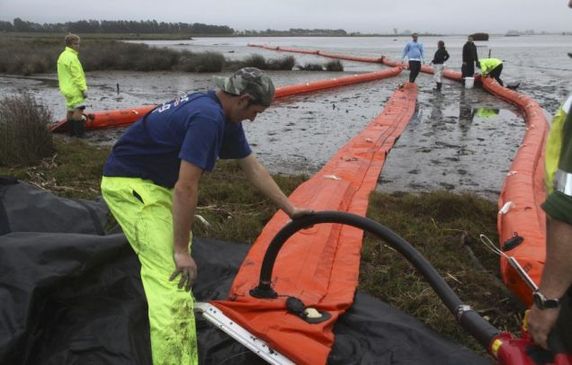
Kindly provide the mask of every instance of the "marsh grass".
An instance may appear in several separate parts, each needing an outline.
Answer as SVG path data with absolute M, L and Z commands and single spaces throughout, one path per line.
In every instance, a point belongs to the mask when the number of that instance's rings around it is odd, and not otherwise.
M 227 60 L 221 53 L 213 52 L 205 52 L 199 53 L 187 51 L 178 51 L 165 48 L 151 47 L 145 44 L 137 43 L 128 43 L 105 38 L 99 39 L 82 39 L 79 57 L 85 72 L 101 70 L 158 71 L 209 72 L 234 71 L 242 67 L 251 66 L 266 70 L 291 70 L 296 62 L 293 56 L 287 56 L 277 59 L 266 60 L 263 56 L 253 55 L 238 61 Z M 59 39 L 52 37 L 14 37 L 0 36 L 0 73 L 29 76 L 33 74 L 52 73 L 57 72 L 57 58 L 64 48 L 63 37 Z
M 275 212 L 276 208 L 255 189 L 249 184 L 245 176 L 234 161 L 219 161 L 213 172 L 202 177 L 199 189 L 199 196 L 198 213 L 209 222 L 209 226 L 199 222 L 194 225 L 194 233 L 197 237 L 214 238 L 229 241 L 252 243 L 260 232 L 262 228 Z M 307 178 L 303 176 L 292 176 L 274 175 L 275 180 L 285 193 L 289 194 Z
M 38 163 L 42 158 L 50 156 L 54 151 L 52 135 L 47 129 L 47 123 L 52 120 L 51 113 L 44 107 L 38 104 L 33 96 L 29 94 L 21 94 L 17 95 L 4 97 L 0 100 L 0 166 L 28 165 Z
M 296 63 L 294 56 L 285 56 L 280 58 L 274 59 L 267 59 L 263 56 L 258 54 L 251 54 L 242 60 L 234 62 L 232 68 L 237 69 L 243 67 L 255 67 L 264 70 L 287 71 L 292 70 Z
M 286 56 L 276 59 L 272 59 L 267 61 L 267 70 L 292 70 L 295 65 L 296 62 L 294 57 L 292 56 Z
M 340 72 L 344 71 L 343 63 L 339 60 L 333 60 L 323 64 L 317 63 L 306 63 L 303 65 L 296 65 L 297 68 L 302 71 L 323 71 L 336 72 Z
M 199 54 L 193 54 L 188 52 L 184 52 L 179 59 L 177 64 L 174 68 L 175 70 L 187 72 L 219 72 L 224 69 L 226 61 L 222 54 L 214 52 L 207 52 Z
M 16 38 L 0 37 L 0 73 L 12 74 L 29 75 L 35 73 L 55 72 L 57 56 L 61 50 L 57 46 L 63 42 L 54 39 L 44 38 L 37 39 L 33 38 Z
M 89 145 L 85 141 L 61 135 L 54 135 L 54 142 L 55 152 L 50 156 L 45 158 L 34 164 L 5 167 L 0 167 L 0 175 L 14 176 L 21 180 L 29 182 L 41 188 L 52 191 L 61 196 L 71 198 L 94 199 L 100 195 L 99 185 L 104 162 L 110 151 L 109 147 L 97 147 Z
M 246 67 L 255 67 L 261 69 L 262 69 L 267 66 L 266 65 L 266 59 L 262 55 L 256 54 L 252 54 L 248 56 L 243 60 L 240 62 Z
M 442 190 L 428 193 L 410 194 L 401 193 L 389 194 L 373 194 L 370 200 L 369 217 L 385 225 L 411 243 L 436 269 L 462 300 L 488 319 L 496 328 L 518 332 L 520 327 L 522 307 L 500 282 L 498 268 L 499 264 L 498 257 L 488 251 L 479 240 L 479 235 L 484 234 L 494 241 L 498 240 L 496 225 L 497 208 L 495 203 L 469 194 L 453 194 Z M 405 259 L 385 243 L 368 236 L 364 244 L 362 261 L 360 287 L 387 302 L 413 315 L 440 332 L 478 351 L 484 352 L 480 345 L 459 327 L 451 314 L 428 284 Z
M 302 71 L 323 71 L 323 65 L 318 63 L 306 63 L 303 65 L 297 65 L 297 68 Z
M 336 72 L 341 72 L 344 70 L 342 62 L 339 60 L 334 60 L 327 62 L 324 66 L 324 68 L 327 70 L 325 71 Z

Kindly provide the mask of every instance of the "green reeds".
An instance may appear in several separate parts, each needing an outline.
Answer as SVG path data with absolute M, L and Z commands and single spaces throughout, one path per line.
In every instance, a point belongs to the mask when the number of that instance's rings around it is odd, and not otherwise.
M 0 100 L 0 165 L 5 166 L 28 165 L 36 163 L 43 158 L 53 155 L 54 150 L 53 142 L 51 133 L 47 129 L 47 124 L 52 118 L 51 113 L 44 107 L 38 104 L 33 96 L 26 94 L 5 97 Z

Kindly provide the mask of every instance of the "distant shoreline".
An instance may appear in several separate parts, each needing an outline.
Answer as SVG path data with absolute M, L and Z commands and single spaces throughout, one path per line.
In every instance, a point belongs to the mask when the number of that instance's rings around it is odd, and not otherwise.
M 85 39 L 102 39 L 125 40 L 192 40 L 195 38 L 306 38 L 304 37 L 317 38 L 321 37 L 328 38 L 369 38 L 373 37 L 396 38 L 403 38 L 410 37 L 412 34 L 366 34 L 356 33 L 343 35 L 337 34 L 297 34 L 299 33 L 286 34 L 282 33 L 278 34 L 185 34 L 173 33 L 169 34 L 161 33 L 80 33 L 78 34 Z M 0 39 L 5 38 L 52 38 L 63 39 L 66 33 L 28 32 L 0 32 Z M 419 33 L 419 37 L 435 37 L 466 36 L 469 34 L 461 33 L 442 34 L 440 33 Z M 559 36 L 559 35 L 566 36 L 572 35 L 569 31 L 552 33 L 518 34 L 524 36 L 544 36 L 548 35 Z M 499 37 L 506 37 L 507 33 L 489 33 L 490 36 Z

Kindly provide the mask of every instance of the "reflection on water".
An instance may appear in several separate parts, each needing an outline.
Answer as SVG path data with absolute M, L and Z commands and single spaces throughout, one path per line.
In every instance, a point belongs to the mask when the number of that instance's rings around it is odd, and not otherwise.
M 477 89 L 466 90 L 460 87 L 446 87 L 442 96 L 431 93 L 421 93 L 418 100 L 421 116 L 415 125 L 409 125 L 390 154 L 382 173 L 378 189 L 382 191 L 426 191 L 440 189 L 455 191 L 472 191 L 493 200 L 497 199 L 506 172 L 525 131 L 523 120 L 515 108 Z
M 466 134 L 473 120 L 474 114 L 474 110 L 471 102 L 465 96 L 465 89 L 462 89 L 460 98 L 459 107 L 459 127 L 464 134 Z
M 444 98 L 442 94 L 439 92 L 434 94 L 436 95 L 431 99 L 431 108 L 430 119 L 433 123 L 438 122 L 443 122 L 443 113 L 442 111 Z

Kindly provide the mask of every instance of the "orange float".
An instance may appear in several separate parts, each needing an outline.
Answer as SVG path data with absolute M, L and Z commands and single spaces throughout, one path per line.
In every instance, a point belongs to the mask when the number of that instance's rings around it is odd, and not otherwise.
M 329 318 L 320 323 L 310 324 L 287 312 L 285 306 L 286 298 L 262 299 L 251 296 L 249 291 L 257 286 L 262 261 L 270 241 L 289 219 L 281 210 L 274 215 L 252 246 L 235 279 L 229 295 L 229 300 L 211 302 L 228 316 L 256 336 L 261 338 L 297 364 L 325 364 L 334 339 L 332 330 L 337 318 L 351 306 L 358 281 L 361 248 L 363 232 L 357 228 L 335 224 L 323 224 L 297 233 L 280 252 L 273 270 L 272 284 L 278 293 L 299 298 L 305 305 L 329 314 Z M 377 117 L 361 132 L 340 149 L 318 173 L 297 188 L 289 198 L 294 204 L 303 205 L 319 211 L 332 210 L 349 212 L 365 216 L 368 204 L 369 195 L 375 188 L 387 154 L 414 114 L 417 92 L 417 85 L 409 83 L 394 93 L 385 105 L 383 112 Z
M 545 143 L 549 126 L 544 111 L 536 101 L 529 97 L 501 86 L 495 81 L 490 78 L 483 78 L 482 83 L 485 90 L 502 99 L 519 107 L 523 113 L 527 124 L 527 128 L 523 141 L 514 158 L 506 178 L 498 201 L 499 211 L 497 223 L 500 247 L 506 254 L 515 258 L 535 283 L 539 284 L 544 265 L 546 244 L 546 219 L 545 214 L 540 205 L 544 202 L 546 195 L 544 183 L 544 157 Z M 515 270 L 510 265 L 505 257 L 501 256 L 500 269 L 504 283 L 527 305 L 532 305 L 532 291 Z
M 339 77 L 337 78 L 322 80 L 285 86 L 277 88 L 275 92 L 275 98 L 280 98 L 305 93 L 311 92 L 359 83 L 373 81 L 395 76 L 401 72 L 401 68 L 393 68 L 385 70 Z
M 407 66 L 406 62 L 391 60 L 384 56 L 378 57 L 364 57 L 332 53 L 326 51 L 285 47 L 266 46 L 264 45 L 248 44 L 248 46 L 272 50 L 297 53 L 309 54 L 313 54 L 335 59 L 339 59 L 359 62 L 374 63 L 380 63 L 392 67 L 406 68 Z M 458 81 L 462 81 L 462 76 L 461 72 L 448 69 L 444 69 L 443 76 L 450 79 Z M 422 65 L 421 72 L 431 74 L 435 73 L 430 65 Z
M 104 128 L 125 126 L 133 123 L 152 110 L 157 106 L 155 105 L 146 105 L 133 108 L 117 110 L 102 111 L 86 114 L 86 129 L 99 129 Z M 63 119 L 48 126 L 49 131 L 56 133 L 61 133 L 66 131 L 68 127 L 67 119 Z
M 344 76 L 337 78 L 316 81 L 278 87 L 275 92 L 275 99 L 305 93 L 366 82 L 378 80 L 398 75 L 401 71 L 400 67 L 374 72 Z M 127 126 L 133 123 L 150 111 L 156 107 L 156 105 L 147 105 L 134 108 L 97 112 L 86 114 L 86 129 L 96 129 Z M 47 126 L 51 132 L 58 133 L 67 131 L 67 121 L 65 119 Z

